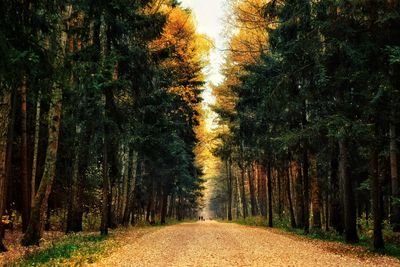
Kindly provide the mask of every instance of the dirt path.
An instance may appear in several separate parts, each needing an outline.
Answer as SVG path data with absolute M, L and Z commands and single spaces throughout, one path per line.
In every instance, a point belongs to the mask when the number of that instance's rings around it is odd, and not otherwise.
M 394 258 L 372 255 L 367 253 L 361 248 L 335 243 L 310 240 L 273 230 L 231 224 L 212 222 L 206 222 L 190 223 L 171 226 L 152 232 L 141 237 L 134 242 L 117 249 L 111 255 L 95 266 L 219 266 L 223 267 L 229 266 L 325 266 L 400 266 L 400 261 Z

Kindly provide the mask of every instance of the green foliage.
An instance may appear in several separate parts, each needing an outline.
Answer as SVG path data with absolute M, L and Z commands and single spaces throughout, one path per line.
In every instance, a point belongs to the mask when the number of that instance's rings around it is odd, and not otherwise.
M 387 47 L 387 50 L 389 54 L 389 60 L 390 64 L 395 65 L 396 65 L 400 64 L 400 48 L 399 46 L 395 47 L 389 47 L 391 46 Z
M 250 217 L 242 218 L 238 218 L 238 219 L 234 221 L 239 224 L 253 226 L 267 226 L 268 223 L 266 219 L 261 216 L 255 216 L 257 217 L 248 216 Z
M 91 234 L 72 234 L 62 238 L 61 240 L 57 241 L 45 250 L 34 253 L 28 256 L 20 262 L 17 263 L 18 266 L 54 266 L 63 265 L 67 260 L 75 262 L 72 264 L 81 265 L 91 263 L 93 263 L 98 255 L 102 254 L 107 249 L 107 245 L 103 242 L 108 238 L 103 236 Z

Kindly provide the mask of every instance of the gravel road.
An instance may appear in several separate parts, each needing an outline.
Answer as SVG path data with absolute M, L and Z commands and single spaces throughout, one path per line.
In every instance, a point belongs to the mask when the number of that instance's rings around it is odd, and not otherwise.
M 165 227 L 148 233 L 114 250 L 110 256 L 95 265 L 98 266 L 172 266 L 216 266 L 220 267 L 231 266 L 321 266 L 400 266 L 400 261 L 394 258 L 383 256 L 372 255 L 363 248 L 336 243 L 307 239 L 277 230 L 243 226 L 235 224 L 206 221 L 208 222 L 187 223 Z

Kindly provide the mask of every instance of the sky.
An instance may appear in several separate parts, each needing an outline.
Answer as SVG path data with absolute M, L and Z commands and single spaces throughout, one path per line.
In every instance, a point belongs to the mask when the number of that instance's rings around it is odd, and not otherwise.
M 207 130 L 212 130 L 216 128 L 216 121 L 217 115 L 211 111 L 210 106 L 215 103 L 215 98 L 212 92 L 211 85 L 218 85 L 223 81 L 224 77 L 222 74 L 222 65 L 224 61 L 224 58 L 222 50 L 226 41 L 223 33 L 225 28 L 223 19 L 226 14 L 227 6 L 227 0 L 180 0 L 183 7 L 190 8 L 196 22 L 197 33 L 207 35 L 213 42 L 213 49 L 210 51 L 209 62 L 208 66 L 204 70 L 207 80 L 205 89 L 202 96 L 204 100 L 203 103 L 203 107 L 205 111 L 206 119 L 205 118 Z
M 223 76 L 221 73 L 221 66 L 223 62 L 223 54 L 220 49 L 224 46 L 223 30 L 224 30 L 223 18 L 225 14 L 225 9 L 227 0 L 181 0 L 182 6 L 191 9 L 195 18 L 198 33 L 207 35 L 214 43 L 214 47 L 210 53 L 209 64 L 205 70 L 207 78 L 207 85 L 203 97 L 206 104 L 211 104 L 215 101 L 210 88 L 210 84 L 217 85 L 223 81 Z

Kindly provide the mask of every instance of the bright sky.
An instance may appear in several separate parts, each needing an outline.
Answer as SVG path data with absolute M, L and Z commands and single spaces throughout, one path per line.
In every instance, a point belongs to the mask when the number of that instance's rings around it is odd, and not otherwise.
M 192 10 L 197 25 L 197 32 L 200 34 L 205 34 L 213 41 L 214 47 L 210 52 L 209 64 L 205 70 L 207 81 L 206 88 L 203 94 L 204 103 L 203 107 L 206 113 L 206 128 L 210 130 L 214 129 L 216 127 L 215 122 L 216 114 L 212 112 L 209 105 L 215 103 L 215 98 L 212 92 L 211 85 L 217 85 L 223 81 L 222 66 L 224 59 L 223 54 L 221 50 L 224 46 L 226 40 L 225 39 L 224 31 L 225 27 L 223 18 L 226 13 L 227 5 L 228 0 L 181 0 L 182 6 L 189 8 Z
M 212 83 L 216 85 L 222 82 L 223 77 L 221 73 L 221 66 L 223 62 L 223 56 L 220 50 L 224 45 L 223 30 L 224 32 L 223 18 L 226 8 L 227 0 L 181 0 L 182 6 L 190 8 L 193 12 L 193 14 L 197 23 L 197 29 L 198 33 L 207 35 L 214 43 L 214 47 L 210 54 L 210 63 L 205 72 L 207 76 L 207 80 L 208 84 Z M 207 86 L 203 96 L 206 103 L 208 104 L 213 103 L 214 99 L 209 85 Z

